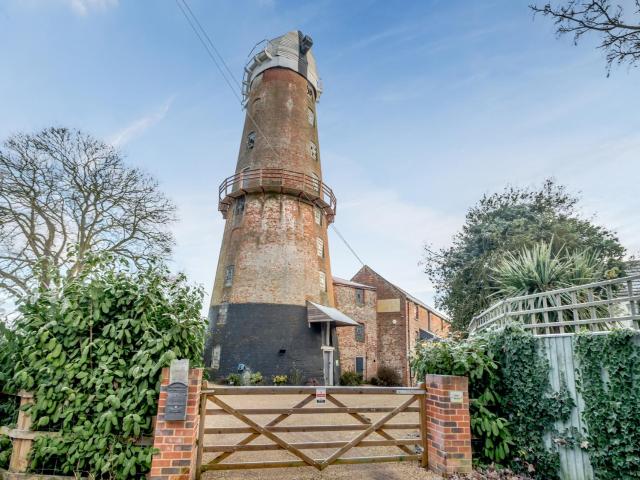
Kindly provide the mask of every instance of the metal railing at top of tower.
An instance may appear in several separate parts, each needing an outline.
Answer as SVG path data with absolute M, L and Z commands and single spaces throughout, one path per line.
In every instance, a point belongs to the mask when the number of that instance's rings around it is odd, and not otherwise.
M 262 168 L 242 171 L 224 179 L 219 188 L 220 211 L 228 209 L 232 198 L 248 192 L 273 191 L 281 193 L 287 193 L 306 197 L 306 199 L 318 204 L 328 215 L 335 216 L 337 201 L 333 191 L 317 176 L 276 168 Z
M 640 274 L 613 279 L 528 295 L 508 298 L 496 303 L 472 319 L 468 330 L 472 334 L 492 328 L 497 328 L 511 322 L 517 322 L 534 334 L 540 336 L 560 334 L 575 334 L 581 331 L 604 332 L 617 328 L 630 328 L 640 330 Z

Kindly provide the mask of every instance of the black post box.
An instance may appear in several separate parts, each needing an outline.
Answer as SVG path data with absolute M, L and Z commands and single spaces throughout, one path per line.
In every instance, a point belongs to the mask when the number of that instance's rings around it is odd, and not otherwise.
M 186 384 L 179 382 L 173 382 L 167 388 L 167 399 L 165 409 L 165 421 L 182 421 L 186 420 L 186 412 L 188 387 Z

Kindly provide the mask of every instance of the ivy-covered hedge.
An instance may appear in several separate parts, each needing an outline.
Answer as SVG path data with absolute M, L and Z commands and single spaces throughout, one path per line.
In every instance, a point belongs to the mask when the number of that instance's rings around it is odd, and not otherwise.
M 603 480 L 640 479 L 640 333 L 627 330 L 620 330 L 604 335 L 580 334 L 576 341 L 575 351 L 580 365 L 578 379 L 580 391 L 584 401 L 583 418 L 587 424 L 586 446 L 596 478 Z
M 152 434 L 151 421 L 157 410 L 160 370 L 177 357 L 190 359 L 194 365 L 201 361 L 205 325 L 201 315 L 202 291 L 187 285 L 184 275 L 172 276 L 164 265 L 156 264 L 143 270 L 137 270 L 118 259 L 103 259 L 86 266 L 83 273 L 75 278 L 60 277 L 53 288 L 40 290 L 22 305 L 16 332 L 22 339 L 21 349 L 16 356 L 14 381 L 17 388 L 35 391 L 35 403 L 30 410 L 35 429 L 61 432 L 60 437 L 41 437 L 34 442 L 30 469 L 41 472 L 84 473 L 100 478 L 124 479 L 144 476 L 151 466 L 152 447 L 136 445 L 138 438 Z
M 484 464 L 495 462 L 508 466 L 516 472 L 523 472 L 540 479 L 559 478 L 559 456 L 556 447 L 546 448 L 544 441 L 545 434 L 553 433 L 555 438 L 562 436 L 566 432 L 554 432 L 554 422 L 568 418 L 574 403 L 565 387 L 560 394 L 553 393 L 549 380 L 549 366 L 545 356 L 538 354 L 539 344 L 531 334 L 515 326 L 509 326 L 498 332 L 485 333 L 460 342 L 448 341 L 438 343 L 424 342 L 417 347 L 411 366 L 418 377 L 430 373 L 468 376 L 470 380 L 471 422 L 473 436 L 481 441 L 480 457 L 475 459 Z

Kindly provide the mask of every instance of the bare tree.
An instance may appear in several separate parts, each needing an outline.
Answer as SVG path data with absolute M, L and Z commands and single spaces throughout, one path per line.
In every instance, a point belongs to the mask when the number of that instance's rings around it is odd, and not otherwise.
M 533 11 L 553 18 L 557 27 L 557 35 L 573 34 L 575 45 L 586 32 L 594 32 L 601 37 L 599 48 L 606 52 L 607 69 L 609 73 L 612 65 L 627 63 L 634 67 L 640 60 L 640 0 L 628 0 L 627 2 L 634 12 L 625 14 L 622 4 L 614 4 L 609 0 L 569 0 L 565 4 L 555 7 L 548 3 L 543 6 L 529 5 Z
M 15 298 L 22 296 L 36 283 L 47 284 L 47 278 L 36 273 L 53 267 L 72 275 L 80 270 L 88 252 L 107 251 L 125 256 L 139 264 L 152 255 L 168 255 L 174 240 L 166 227 L 175 219 L 175 206 L 159 189 L 156 181 L 138 169 L 127 167 L 116 149 L 80 131 L 63 128 L 49 128 L 35 134 L 16 134 L 7 139 L 0 151 L 0 290 Z M 73 255 L 68 255 L 69 249 L 75 249 Z

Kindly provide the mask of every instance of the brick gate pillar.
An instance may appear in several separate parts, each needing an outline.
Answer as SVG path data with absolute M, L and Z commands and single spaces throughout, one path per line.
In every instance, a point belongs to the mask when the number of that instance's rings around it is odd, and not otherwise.
M 437 473 L 446 475 L 454 473 L 470 473 L 472 469 L 471 439 L 468 388 L 468 381 L 467 377 L 430 374 L 426 376 L 427 445 L 429 468 Z
M 150 480 L 190 480 L 195 478 L 198 434 L 200 421 L 199 408 L 203 369 L 189 369 L 186 418 L 184 421 L 165 421 L 165 408 L 167 399 L 169 382 L 169 368 L 164 368 L 162 372 L 160 392 L 154 435 L 154 447 L 160 451 L 153 457 L 149 476 Z

